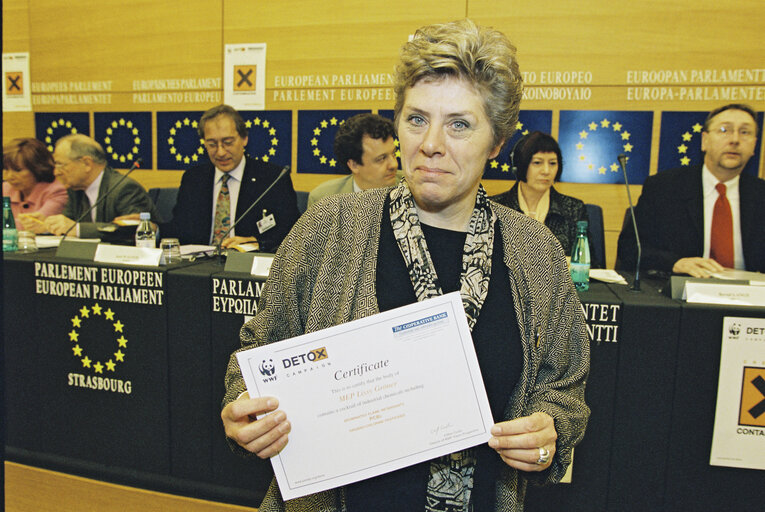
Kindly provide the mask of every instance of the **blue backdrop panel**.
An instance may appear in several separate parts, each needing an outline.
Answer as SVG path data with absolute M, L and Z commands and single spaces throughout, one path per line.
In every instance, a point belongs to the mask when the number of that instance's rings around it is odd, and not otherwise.
M 248 130 L 248 143 L 246 147 L 246 152 L 250 157 L 277 165 L 282 167 L 291 164 L 292 146 L 292 112 L 285 110 L 275 110 L 273 111 L 240 111 Z
M 152 141 L 151 112 L 94 112 L 95 138 L 104 148 L 107 154 L 109 165 L 115 168 L 129 168 L 138 157 L 142 159 L 141 168 L 148 169 L 153 168 L 152 151 Z
M 199 163 L 209 161 L 207 154 L 202 144 L 202 140 L 198 132 L 198 121 L 202 115 L 202 111 L 176 111 L 172 112 L 157 112 L 157 169 L 184 170 Z
M 565 182 L 590 183 L 625 183 L 617 158 L 619 154 L 626 154 L 629 184 L 642 184 L 649 173 L 653 113 L 641 111 L 560 111 L 559 141 L 564 161 L 564 166 L 560 181 Z
M 53 113 L 35 113 L 35 135 L 37 139 L 45 143 L 49 151 L 53 152 L 56 141 L 62 136 L 77 133 L 90 135 L 90 125 L 88 113 L 55 112 Z
M 300 110 L 298 114 L 298 149 L 297 160 L 298 172 L 305 173 L 343 174 L 334 156 L 333 147 L 334 138 L 338 128 L 347 119 L 359 113 L 371 112 L 368 110 Z

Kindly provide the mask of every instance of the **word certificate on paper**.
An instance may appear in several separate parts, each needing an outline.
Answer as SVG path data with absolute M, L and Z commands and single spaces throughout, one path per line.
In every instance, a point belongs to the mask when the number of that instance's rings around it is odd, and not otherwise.
M 282 452 L 271 460 L 283 498 L 287 500 L 362 480 L 487 442 L 494 423 L 459 292 L 448 294 L 313 333 L 240 352 L 237 356 L 250 396 L 275 396 L 292 425 L 288 444 Z

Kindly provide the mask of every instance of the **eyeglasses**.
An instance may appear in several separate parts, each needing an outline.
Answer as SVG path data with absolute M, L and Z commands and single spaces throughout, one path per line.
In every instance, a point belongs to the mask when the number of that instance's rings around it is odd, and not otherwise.
M 233 147 L 236 142 L 236 138 L 227 138 L 220 141 L 212 140 L 208 140 L 204 142 L 204 145 L 208 151 L 215 151 L 219 146 L 224 148 L 225 150 L 229 150 L 233 148 Z
M 744 126 L 740 128 L 736 131 L 733 126 L 727 125 L 722 125 L 714 129 L 709 132 L 719 137 L 728 139 L 732 137 L 734 133 L 738 133 L 739 138 L 745 140 L 751 139 L 755 137 L 755 131 L 752 127 Z

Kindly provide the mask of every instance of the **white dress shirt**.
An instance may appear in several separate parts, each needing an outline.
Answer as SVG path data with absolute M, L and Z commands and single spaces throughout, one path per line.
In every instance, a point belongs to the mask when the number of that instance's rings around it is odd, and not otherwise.
M 104 175 L 104 171 L 102 170 L 93 182 L 85 189 L 85 193 L 88 198 L 90 202 L 91 207 L 95 205 L 98 199 L 100 186 Z M 90 214 L 91 216 L 90 222 L 95 222 L 96 219 L 97 207 L 92 209 Z
M 90 203 L 91 207 L 97 203 L 100 185 L 103 179 L 104 171 L 102 170 L 93 182 L 86 188 L 84 192 Z M 96 207 L 91 210 L 90 214 L 91 218 L 82 220 L 86 222 L 95 222 L 96 217 L 97 207 Z M 80 226 L 78 222 L 75 227 L 75 236 L 80 237 Z

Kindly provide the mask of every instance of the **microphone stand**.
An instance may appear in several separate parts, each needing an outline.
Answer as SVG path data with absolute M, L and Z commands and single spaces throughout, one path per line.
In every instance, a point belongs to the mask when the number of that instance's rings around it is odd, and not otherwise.
M 61 243 L 65 240 L 70 231 L 86 217 L 90 215 L 93 210 L 105 200 L 108 195 L 122 183 L 135 169 L 140 168 L 141 159 L 139 156 L 133 163 L 126 173 L 112 186 L 103 194 L 100 195 L 97 201 L 80 216 L 76 220 L 74 224 L 65 232 L 61 239 Z
M 282 177 L 290 173 L 290 166 L 284 166 L 280 173 L 259 197 L 254 200 L 251 204 L 224 233 L 216 248 L 215 253 L 218 257 L 219 264 L 223 264 L 223 259 L 222 244 L 228 235 L 245 216 L 251 211 Z
M 626 167 L 627 158 L 625 154 L 621 154 L 617 157 L 624 175 L 625 184 L 627 191 L 629 206 L 635 237 L 637 248 L 637 261 L 634 280 L 632 285 L 629 289 L 633 291 L 640 291 L 640 267 L 642 252 L 634 210 L 633 202 L 632 202 Z

